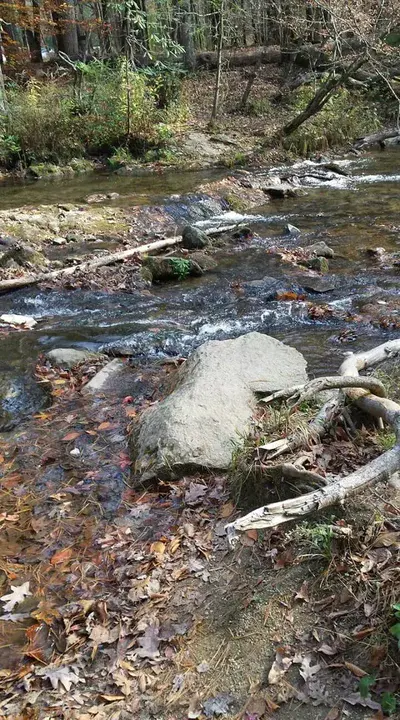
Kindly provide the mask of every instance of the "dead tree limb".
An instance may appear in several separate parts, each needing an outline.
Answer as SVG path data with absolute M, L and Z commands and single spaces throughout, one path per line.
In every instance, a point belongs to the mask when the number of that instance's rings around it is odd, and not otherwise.
M 386 140 L 393 138 L 400 138 L 400 127 L 396 127 L 359 138 L 354 143 L 353 147 L 357 150 L 363 149 L 374 145 L 378 145 L 382 148 L 384 148 L 385 139 Z
M 100 267 L 124 261 L 136 255 L 142 255 L 151 253 L 157 251 L 166 247 L 176 245 L 182 242 L 182 236 L 173 236 L 125 250 L 99 257 L 93 260 L 88 260 L 73 266 L 44 273 L 32 274 L 28 274 L 0 282 L 0 293 L 4 293 L 25 287 L 52 280 L 59 277 L 72 275 L 77 272 L 94 270 Z M 240 223 L 210 228 L 203 231 L 208 235 L 214 236 L 240 227 Z
M 168 238 L 132 248 L 131 249 L 110 254 L 69 267 L 55 270 L 50 272 L 33 275 L 27 275 L 7 280 L 0 282 L 0 293 L 5 292 L 51 280 L 58 277 L 72 275 L 77 272 L 82 271 L 88 271 L 117 262 L 121 262 L 138 254 L 146 254 L 165 247 L 179 243 L 183 239 L 180 237 L 171 237 Z
M 298 518 L 317 510 L 325 508 L 344 500 L 353 493 L 371 483 L 389 479 L 400 467 L 400 405 L 390 399 L 373 394 L 363 389 L 358 387 L 346 390 L 346 396 L 361 409 L 375 418 L 380 418 L 392 427 L 396 437 L 396 444 L 394 448 L 384 453 L 346 477 L 336 479 L 325 487 L 302 496 L 264 506 L 253 511 L 226 526 L 229 541 L 234 543 L 238 533 L 255 528 L 270 528 Z M 380 363 L 386 359 L 400 354 L 400 340 L 392 340 L 366 352 L 355 354 L 349 353 L 340 368 L 340 374 L 346 377 L 353 376 L 357 381 L 359 371 Z
M 283 135 L 290 135 L 307 120 L 320 112 L 338 88 L 362 66 L 366 61 L 366 56 L 362 56 L 349 65 L 348 67 L 337 74 L 333 73 L 327 79 L 320 87 L 308 104 L 304 110 L 283 127 Z

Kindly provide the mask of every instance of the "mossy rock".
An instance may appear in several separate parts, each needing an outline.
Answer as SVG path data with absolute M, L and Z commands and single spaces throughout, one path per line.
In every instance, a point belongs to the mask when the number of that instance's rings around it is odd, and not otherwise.
M 94 165 L 91 161 L 84 158 L 74 158 L 69 162 L 68 167 L 76 174 L 81 174 L 93 171 L 94 169 Z
M 142 277 L 148 280 L 150 272 L 152 282 L 156 283 L 161 282 L 166 282 L 174 280 L 183 280 L 189 276 L 200 276 L 204 273 L 200 266 L 195 260 L 178 257 L 159 257 L 147 256 L 143 261 L 142 272 Z M 143 274 L 145 270 L 146 275 Z
M 328 260 L 324 257 L 314 257 L 307 260 L 302 264 L 308 268 L 322 273 L 326 273 L 329 272 L 329 264 Z

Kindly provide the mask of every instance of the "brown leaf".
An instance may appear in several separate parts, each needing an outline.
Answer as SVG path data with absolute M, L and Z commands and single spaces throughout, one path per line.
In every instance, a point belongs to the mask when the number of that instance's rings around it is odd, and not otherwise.
M 70 441 L 74 440 L 80 436 L 80 432 L 74 431 L 72 431 L 62 438 L 63 441 Z
M 292 565 L 294 559 L 294 555 L 293 550 L 290 548 L 278 554 L 275 559 L 275 567 L 279 569 Z
M 52 565 L 57 565 L 62 564 L 66 562 L 71 559 L 73 552 L 73 551 L 72 547 L 68 547 L 56 552 L 52 557 L 50 561 Z
M 396 548 L 400 548 L 400 532 L 387 532 L 379 534 L 372 546 L 376 548 L 382 547 L 386 547 L 395 546 Z
M 227 502 L 221 507 L 219 515 L 222 518 L 227 518 L 231 516 L 234 511 L 234 506 L 232 502 Z
M 108 430 L 113 428 L 114 426 L 111 422 L 107 421 L 101 423 L 100 424 L 97 428 L 98 431 Z
M 308 603 L 310 598 L 309 597 L 309 592 L 308 581 L 305 580 L 302 584 L 300 588 L 297 592 L 295 596 L 295 600 L 302 600 Z
M 246 715 L 256 715 L 260 718 L 266 713 L 267 709 L 267 704 L 262 696 L 257 696 L 250 698 L 246 706 Z
M 160 541 L 158 541 L 153 543 L 150 547 L 150 551 L 151 553 L 155 553 L 160 555 L 164 555 L 166 547 L 164 543 Z
M 338 708 L 331 708 L 331 709 L 326 716 L 324 720 L 340 720 L 341 714 L 341 710 Z
M 366 676 L 368 673 L 356 665 L 350 662 L 345 661 L 344 664 L 347 669 L 354 675 L 359 678 Z
M 318 646 L 317 651 L 329 656 L 332 656 L 338 653 L 338 649 L 325 643 L 323 643 L 319 648 Z
M 258 533 L 256 529 L 253 529 L 249 530 L 245 533 L 247 537 L 256 542 L 258 537 Z
M 124 700 L 126 699 L 124 695 L 117 695 L 101 694 L 100 697 L 107 702 L 111 703 L 119 701 Z
M 387 654 L 387 649 L 386 645 L 375 645 L 371 647 L 371 651 L 369 663 L 373 668 L 377 668 L 385 658 Z

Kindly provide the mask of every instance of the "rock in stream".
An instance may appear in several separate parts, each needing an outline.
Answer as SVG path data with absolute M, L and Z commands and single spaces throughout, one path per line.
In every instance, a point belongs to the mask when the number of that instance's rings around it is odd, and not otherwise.
M 250 429 L 252 417 L 256 404 L 255 392 L 271 392 L 291 385 L 306 382 L 306 360 L 298 351 L 267 335 L 252 332 L 232 340 L 207 342 L 199 347 L 179 370 L 175 390 L 165 399 L 146 410 L 143 414 L 137 431 L 132 438 L 132 449 L 136 461 L 135 469 L 143 481 L 159 476 L 166 478 L 204 468 L 225 469 L 229 467 L 235 448 L 241 445 Z

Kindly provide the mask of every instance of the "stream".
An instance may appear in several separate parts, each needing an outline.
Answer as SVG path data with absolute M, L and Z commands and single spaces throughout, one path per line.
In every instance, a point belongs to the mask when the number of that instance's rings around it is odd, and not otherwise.
M 356 314 L 366 302 L 395 303 L 399 296 L 399 268 L 387 269 L 365 254 L 365 249 L 380 246 L 391 252 L 400 251 L 400 185 L 399 150 L 393 149 L 342 162 L 352 176 L 310 185 L 305 196 L 273 201 L 244 218 L 254 234 L 250 239 L 234 241 L 216 254 L 218 268 L 200 278 L 158 286 L 131 294 L 76 290 L 64 291 L 25 289 L 0 297 L 0 313 L 14 313 L 32 316 L 39 322 L 34 329 L 1 337 L 0 370 L 25 370 L 41 353 L 56 347 L 70 347 L 104 350 L 112 355 L 129 354 L 134 362 L 147 362 L 170 356 L 185 356 L 195 347 L 206 340 L 234 337 L 252 330 L 270 334 L 300 349 L 308 360 L 311 374 L 335 372 L 345 351 L 368 347 L 400 335 L 400 329 L 387 329 L 365 322 L 352 323 L 328 314 L 310 318 L 307 302 L 268 299 L 263 283 L 253 283 L 265 277 L 278 279 L 286 291 L 295 288 L 290 268 L 267 251 L 273 245 L 289 247 L 324 240 L 336 253 L 330 263 L 330 276 L 334 276 L 335 289 L 325 293 L 307 292 L 306 301 Z M 3 186 L 0 192 L 1 209 L 31 204 L 79 201 L 90 192 L 118 192 L 122 196 L 112 204 L 169 204 L 171 194 L 192 192 L 201 182 L 221 177 L 222 171 L 179 173 L 170 171 L 162 175 L 139 174 L 135 177 L 96 175 L 68 180 Z M 301 230 L 300 237 L 285 236 L 288 222 Z M 210 209 L 209 217 L 202 221 L 203 225 L 217 222 Z M 222 220 L 233 217 L 228 213 Z

